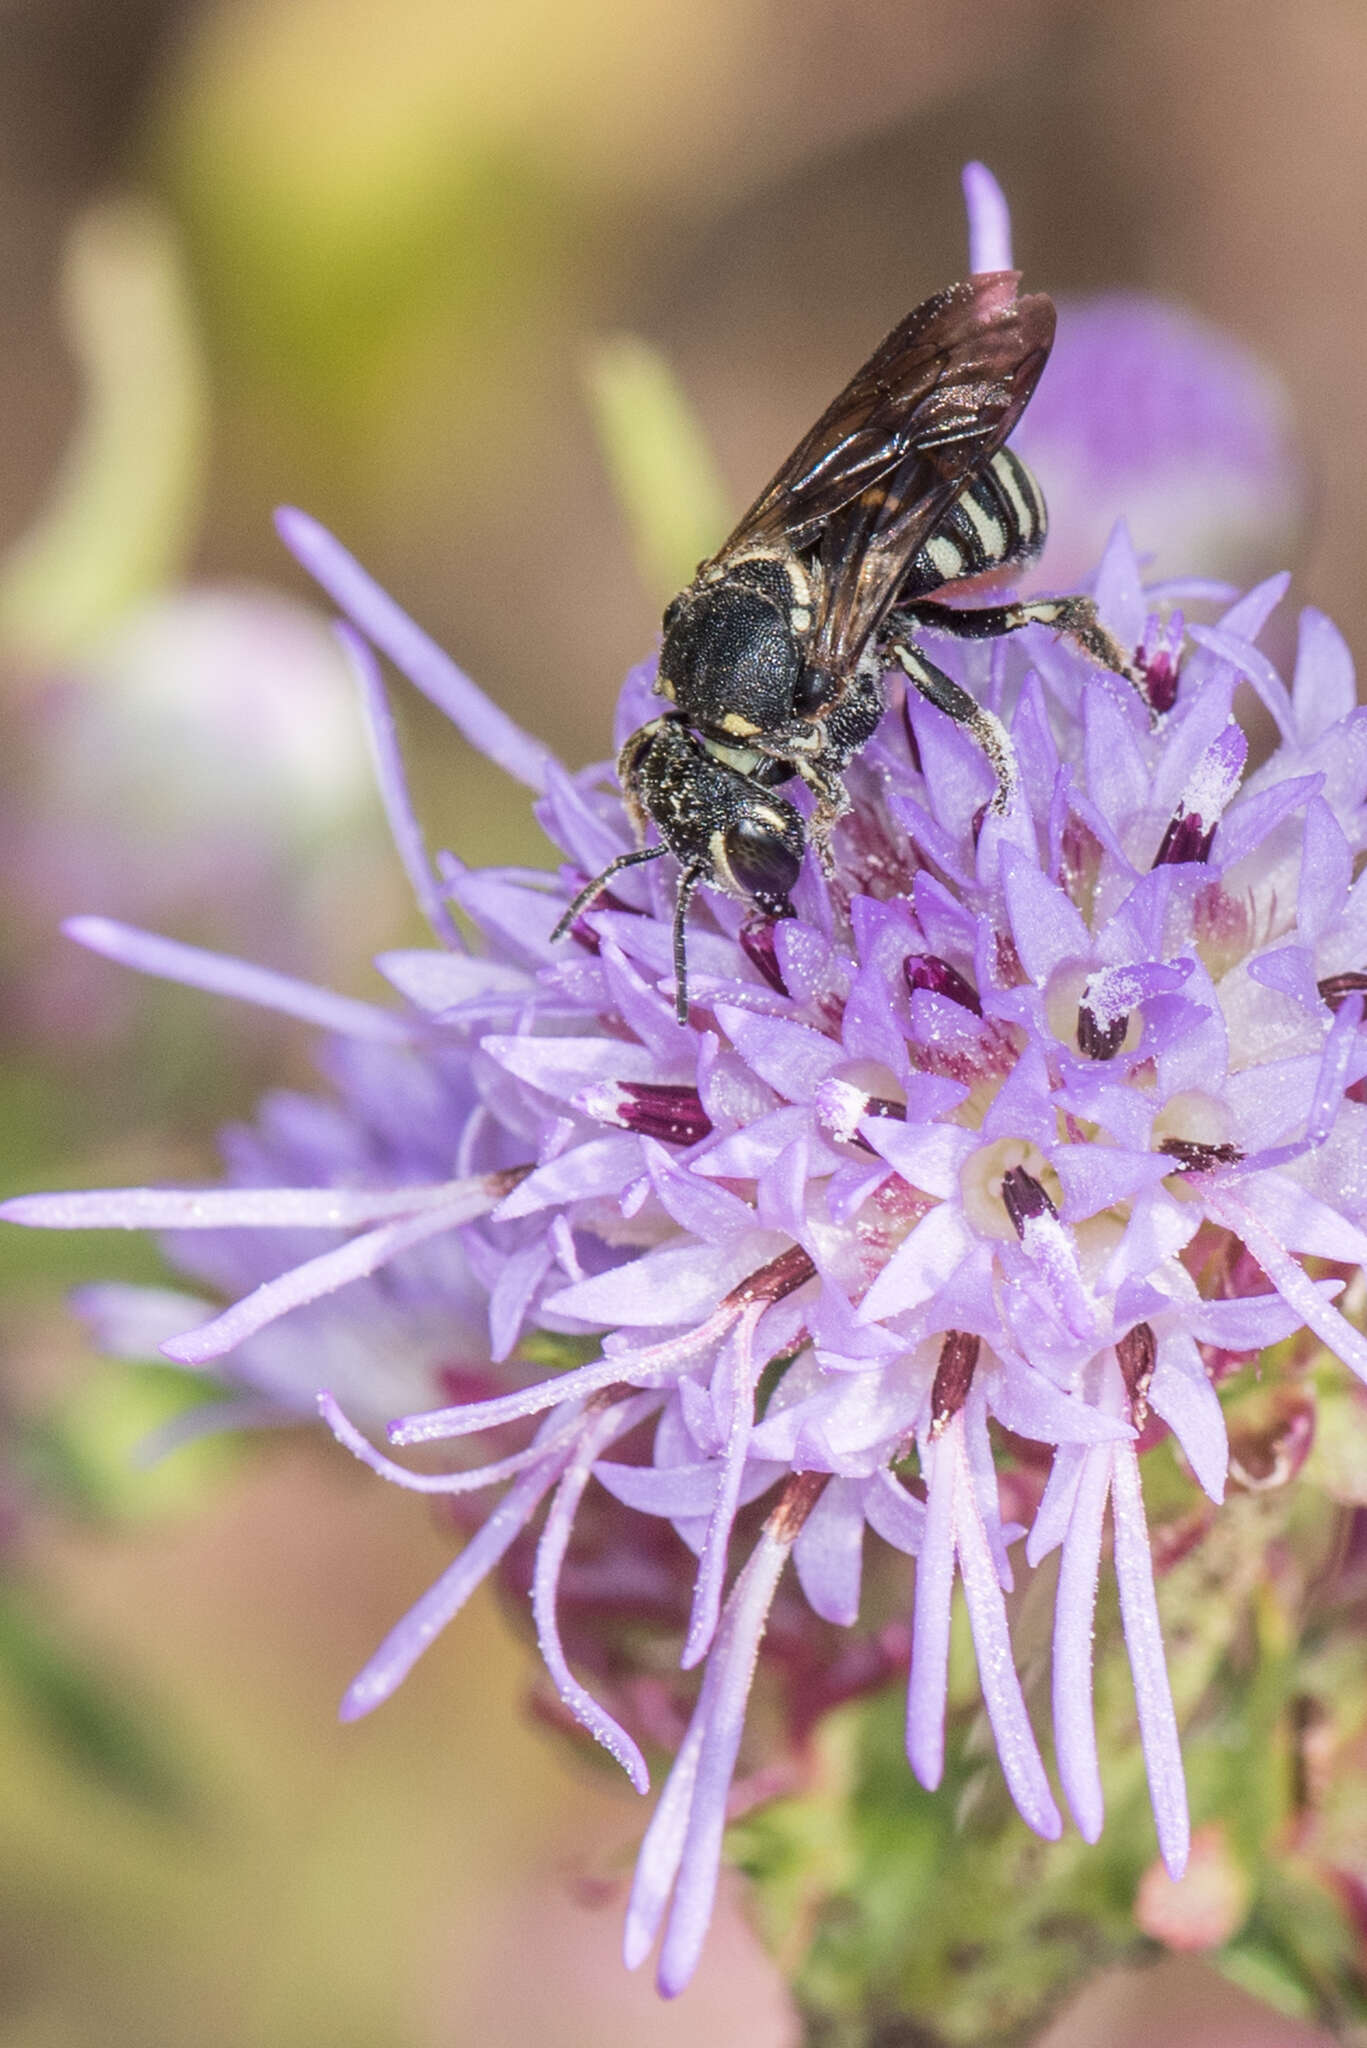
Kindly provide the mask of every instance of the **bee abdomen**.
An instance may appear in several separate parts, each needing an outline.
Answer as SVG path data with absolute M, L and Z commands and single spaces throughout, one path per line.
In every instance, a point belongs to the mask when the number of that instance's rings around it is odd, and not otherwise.
M 898 593 L 898 602 L 905 602 L 949 583 L 1034 558 L 1042 549 L 1047 533 L 1047 512 L 1040 487 L 1024 463 L 1009 448 L 1001 450 L 969 483 L 911 561 Z

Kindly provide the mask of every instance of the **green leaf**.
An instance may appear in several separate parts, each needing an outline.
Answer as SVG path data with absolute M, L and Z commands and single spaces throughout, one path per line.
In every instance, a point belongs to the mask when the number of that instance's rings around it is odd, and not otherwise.
M 69 1510 L 93 1519 L 136 1520 L 200 1507 L 210 1486 L 235 1465 L 241 1455 L 238 1437 L 220 1430 L 187 1442 L 167 1455 L 149 1461 L 145 1453 L 159 1433 L 196 1409 L 225 1399 L 222 1386 L 172 1365 L 99 1361 L 63 1405 L 20 1427 L 17 1458 L 33 1488 L 42 1495 L 63 1501 Z
M 188 1805 L 187 1786 L 160 1739 L 152 1733 L 144 1718 L 123 1700 L 94 1666 L 64 1643 L 34 1615 L 15 1586 L 0 1587 L 0 1683 L 6 1685 L 27 1715 L 71 1765 L 126 1799 L 167 1814 L 184 1812 Z
M 0 568 L 0 644 L 36 668 L 80 653 L 114 623 L 130 603 L 163 586 L 183 565 L 194 539 L 207 436 L 206 386 L 179 253 L 167 218 L 146 201 L 120 200 L 97 205 L 79 219 L 68 246 L 63 285 L 63 318 L 83 387 L 83 413 L 45 509 Z
M 692 579 L 699 561 L 717 549 L 730 524 L 726 494 L 700 427 L 668 363 L 647 342 L 626 334 L 603 340 L 587 364 L 586 381 L 601 448 L 631 536 L 639 574 L 647 588 L 664 603 Z

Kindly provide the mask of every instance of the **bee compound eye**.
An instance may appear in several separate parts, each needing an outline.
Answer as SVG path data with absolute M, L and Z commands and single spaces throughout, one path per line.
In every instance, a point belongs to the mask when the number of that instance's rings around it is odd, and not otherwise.
M 801 857 L 781 831 L 759 820 L 739 819 L 726 828 L 724 840 L 727 862 L 736 886 L 770 916 L 783 917 L 792 914 L 788 899 L 800 873 Z

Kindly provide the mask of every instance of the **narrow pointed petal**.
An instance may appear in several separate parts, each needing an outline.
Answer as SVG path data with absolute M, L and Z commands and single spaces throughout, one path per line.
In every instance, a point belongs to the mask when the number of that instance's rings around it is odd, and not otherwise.
M 1093 1710 L 1093 1635 L 1105 1505 L 1110 1487 L 1112 1456 L 1107 1448 L 1087 1451 L 1077 1483 L 1063 1547 L 1055 1606 L 1052 1683 L 1055 1748 L 1059 1774 L 1071 1812 L 1085 1841 L 1092 1844 L 1100 1837 L 1104 1814 Z
M 452 1495 L 477 1491 L 510 1480 L 545 1459 L 549 1450 L 574 1434 L 580 1426 L 577 1417 L 553 1437 L 491 1464 L 450 1473 L 429 1474 L 411 1471 L 386 1457 L 354 1426 L 331 1394 L 325 1391 L 318 1396 L 318 1410 L 323 1421 L 345 1448 L 377 1475 L 406 1490 L 437 1495 Z
M 764 1310 L 761 1304 L 751 1304 L 723 1349 L 713 1384 L 718 1426 L 722 1429 L 724 1450 L 716 1498 L 699 1564 L 689 1625 L 681 1661 L 684 1670 L 694 1667 L 708 1651 L 717 1625 L 732 1528 L 739 1503 L 747 1453 L 752 1433 L 756 1366 L 753 1343 L 756 1326 Z
M 704 1738 L 707 1731 L 701 1697 L 677 1754 L 638 1854 L 625 1920 L 622 1958 L 630 1971 L 638 1968 L 648 1955 L 660 1928 L 682 1857 Z
M 1367 1340 L 1320 1293 L 1316 1285 L 1250 1207 L 1223 1190 L 1218 1196 L 1206 1198 L 1207 1213 L 1224 1222 L 1246 1245 L 1286 1303 L 1328 1348 L 1367 1383 Z
M 908 1758 L 916 1777 L 929 1792 L 938 1788 L 944 1768 L 944 1728 L 947 1698 L 949 1643 L 955 1568 L 955 1530 L 956 1498 L 951 1437 L 962 1426 L 958 1417 L 928 1454 L 927 1493 L 924 1528 L 917 1558 L 911 1658 L 907 1704 L 906 1743 Z
M 1010 1641 L 1004 1598 L 961 1440 L 956 1449 L 954 1478 L 956 1530 L 959 1561 L 985 1705 L 991 1723 L 1003 1774 L 1020 1814 L 1033 1829 L 1047 1839 L 1056 1840 L 1063 1830 L 1024 1702 Z
M 1132 1672 L 1141 1737 L 1160 1850 L 1169 1875 L 1177 1881 L 1185 1870 L 1190 1844 L 1190 1825 L 1178 1730 L 1166 1668 L 1137 1459 L 1131 1450 L 1119 1449 L 1113 1454 L 1112 1481 L 1116 1573 L 1126 1645 Z
M 385 1639 L 345 1693 L 339 1715 L 344 1722 L 362 1718 L 391 1695 L 415 1663 L 458 1612 L 512 1544 L 561 1473 L 569 1457 L 568 1448 L 551 1453 L 517 1480 L 462 1552 Z
M 790 1547 L 767 1528 L 732 1591 L 711 1657 L 695 1717 L 705 1725 L 672 1903 L 660 1956 L 658 1983 L 664 1996 L 674 1996 L 684 1989 L 697 1965 L 714 1905 L 726 1808 L 758 1654 L 769 1611 Z
M 165 1355 L 183 1364 L 199 1366 L 226 1355 L 248 1338 L 286 1314 L 373 1273 L 401 1253 L 490 1209 L 492 1197 L 482 1187 L 479 1195 L 467 1194 L 463 1199 L 370 1231 L 269 1281 L 209 1323 L 164 1345 Z
M 1007 270 L 1013 268 L 1010 212 L 1004 193 L 989 169 L 979 161 L 970 161 L 964 167 L 961 178 L 969 229 L 969 269 L 974 274 Z
M 403 1217 L 460 1205 L 462 1190 L 460 1182 L 434 1186 L 396 1189 L 305 1188 L 119 1189 L 65 1192 L 15 1198 L 0 1205 L 0 1218 L 30 1227 L 158 1230 L 283 1229 L 346 1229 L 382 1218 Z
M 559 1482 L 537 1548 L 532 1590 L 532 1606 L 541 1654 L 560 1697 L 571 1713 L 622 1767 L 636 1790 L 643 1794 L 649 1790 L 649 1771 L 636 1742 L 571 1673 L 560 1637 L 556 1615 L 556 1599 L 559 1577 L 572 1531 L 574 1517 L 596 1460 L 611 1442 L 633 1427 L 653 1405 L 649 1397 L 623 1402 L 602 1412 L 579 1431 L 572 1455 Z
M 393 1044 L 410 1043 L 414 1031 L 405 1020 L 374 1005 L 307 984 L 280 973 L 153 934 L 102 916 L 78 916 L 66 920 L 62 928 L 66 935 L 93 952 L 140 972 L 277 1011 L 339 1035 Z
M 422 830 L 411 803 L 398 740 L 397 728 L 376 661 L 367 643 L 352 628 L 341 624 L 336 631 L 360 694 L 366 718 L 377 784 L 393 840 L 417 902 L 435 935 L 454 951 L 462 950 L 460 938 L 428 858 Z
M 516 779 L 539 793 L 544 787 L 550 751 L 501 711 L 373 580 L 340 543 L 315 520 L 296 508 L 282 507 L 276 515 L 277 530 L 286 547 L 367 638 L 456 725 L 472 745 Z

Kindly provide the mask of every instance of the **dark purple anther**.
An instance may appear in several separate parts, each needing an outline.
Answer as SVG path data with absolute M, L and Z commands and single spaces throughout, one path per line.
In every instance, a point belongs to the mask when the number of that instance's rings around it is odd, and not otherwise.
M 1159 1143 L 1158 1151 L 1174 1159 L 1178 1170 L 1186 1172 L 1205 1172 L 1217 1166 L 1238 1164 L 1245 1156 L 1240 1148 L 1230 1143 L 1206 1143 L 1167 1137 Z
M 1178 661 L 1164 649 L 1144 668 L 1145 690 L 1154 713 L 1161 714 L 1171 710 L 1176 698 L 1179 674 Z
M 1317 988 L 1320 997 L 1335 1014 L 1350 995 L 1356 993 L 1367 993 L 1367 974 L 1359 971 L 1348 971 L 1318 981 Z
M 1180 610 L 1175 610 L 1165 625 L 1155 616 L 1149 618 L 1143 640 L 1135 655 L 1135 664 L 1143 680 L 1144 692 L 1153 711 L 1160 715 L 1170 710 L 1176 700 L 1184 635 L 1184 616 Z
M 1135 1427 L 1142 1429 L 1148 1417 L 1148 1394 L 1156 1363 L 1156 1342 L 1151 1326 L 1146 1322 L 1140 1322 L 1116 1342 L 1116 1355 L 1131 1403 L 1131 1417 Z
M 1208 829 L 1198 813 L 1180 813 L 1169 822 L 1153 863 L 1154 867 L 1165 864 L 1202 863 L 1207 860 L 1215 831 L 1214 823 Z
M 723 1298 L 722 1307 L 743 1307 L 757 1301 L 772 1303 L 780 1301 L 814 1277 L 816 1268 L 802 1246 L 794 1245 L 742 1280 Z
M 892 1119 L 905 1122 L 907 1117 L 907 1103 L 890 1098 L 874 1096 L 868 1096 L 863 1115 Z
M 713 1127 L 696 1090 L 686 1085 L 660 1084 L 619 1080 L 611 1085 L 615 1093 L 615 1120 L 625 1128 L 658 1141 L 682 1146 L 696 1143 L 711 1134 Z
M 1087 1003 L 1082 1003 L 1079 1008 L 1076 1030 L 1076 1040 L 1079 1050 L 1087 1057 L 1101 1061 L 1110 1060 L 1117 1054 L 1123 1043 L 1129 1023 L 1128 1012 L 1109 1019 L 1104 1025 Z
M 740 929 L 739 938 L 741 947 L 746 956 L 772 988 L 781 995 L 789 995 L 777 958 L 775 940 L 776 920 L 767 918 L 752 918 Z
M 829 1481 L 831 1474 L 819 1472 L 793 1473 L 787 1480 L 766 1525 L 776 1540 L 790 1545 L 801 1531 L 810 1513 Z
M 978 995 L 971 985 L 957 970 L 941 957 L 929 954 L 912 954 L 905 959 L 903 970 L 908 992 L 926 990 L 945 997 L 981 1018 L 982 1008 Z
M 1058 1214 L 1042 1184 L 1024 1168 L 1018 1166 L 1010 1169 L 1003 1175 L 1001 1187 L 1002 1198 L 1009 1217 L 1019 1237 L 1023 1238 L 1027 1221 L 1047 1215 L 1053 1217 Z
M 932 1419 L 929 1434 L 932 1441 L 938 1439 L 952 1418 L 962 1408 L 972 1382 L 980 1351 L 980 1339 L 975 1335 L 951 1329 L 945 1336 L 931 1394 Z

